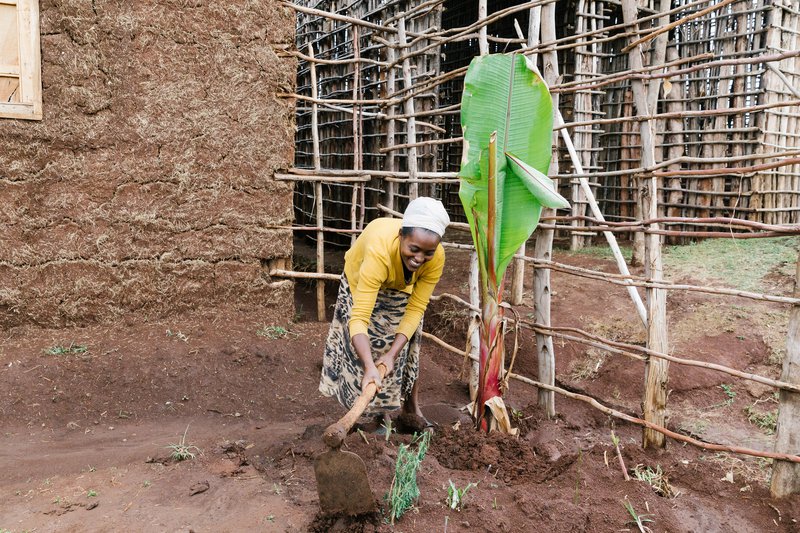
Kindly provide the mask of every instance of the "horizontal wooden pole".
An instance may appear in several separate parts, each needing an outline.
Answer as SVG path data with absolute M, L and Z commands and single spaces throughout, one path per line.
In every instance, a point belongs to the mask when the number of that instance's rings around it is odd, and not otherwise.
M 302 175 L 277 173 L 274 175 L 276 180 L 285 181 L 306 181 L 313 182 L 317 181 L 321 182 L 342 183 L 361 183 L 371 181 L 371 175 L 336 176 L 320 175 L 306 174 Z
M 376 206 L 379 210 L 392 215 L 402 219 L 403 213 L 389 208 L 380 204 Z M 469 224 L 465 223 L 455 222 L 450 222 L 447 227 L 449 228 L 458 229 L 469 231 L 470 229 Z M 446 243 L 442 243 L 443 245 Z
M 782 460 L 800 463 L 800 456 L 787 454 L 768 452 L 742 447 L 724 445 L 704 442 L 676 432 L 615 409 L 607 407 L 591 396 L 572 392 L 557 386 L 548 385 L 514 372 L 507 373 L 508 378 L 540 388 L 548 390 L 586 403 L 610 416 L 659 432 L 675 440 L 688 443 L 703 449 Z M 465 351 L 451 345 L 431 334 L 423 331 L 423 337 L 428 339 L 450 351 L 464 357 Z M 471 360 L 478 361 L 479 357 L 468 355 Z
M 298 279 L 318 279 L 336 281 L 341 280 L 341 275 L 324 273 L 308 272 L 298 272 L 279 269 L 274 269 L 269 272 L 269 277 L 295 278 Z
M 710 13 L 730 4 L 738 0 L 722 0 L 720 3 L 713 4 L 705 9 L 692 13 L 668 24 L 659 27 L 643 37 L 634 41 L 623 48 L 620 53 L 626 53 L 632 50 L 636 47 L 655 38 L 659 35 L 663 34 L 680 25 Z
M 684 176 L 690 177 L 693 176 L 705 176 L 735 174 L 750 174 L 761 171 L 791 165 L 800 164 L 800 158 L 796 157 L 783 159 L 769 163 L 744 167 L 731 167 L 689 170 L 661 171 L 656 171 L 652 173 L 654 176 L 661 177 Z M 731 196 L 736 196 L 732 193 Z
M 448 144 L 455 143 L 459 143 L 463 141 L 463 137 L 456 137 L 458 138 L 440 139 L 412 143 L 400 144 L 389 147 L 380 148 L 378 153 L 385 153 L 413 147 L 421 147 L 426 146 Z
M 302 6 L 284 0 L 281 4 L 296 11 L 317 16 L 368 28 L 383 33 L 397 33 L 397 29 L 390 26 L 383 26 L 376 24 L 357 18 L 345 16 L 330 12 Z
M 622 122 L 639 122 L 653 120 L 660 120 L 672 118 L 704 117 L 713 116 L 742 114 L 782 107 L 796 107 L 800 106 L 800 100 L 789 100 L 791 101 L 775 102 L 745 107 L 735 108 L 672 112 L 659 113 L 652 115 L 638 115 L 626 117 L 618 117 L 611 119 L 598 119 L 587 121 L 576 121 L 554 126 L 554 130 L 558 130 L 582 126 L 608 124 L 618 124 Z
M 410 174 L 406 171 L 390 171 L 370 169 L 360 170 L 332 169 L 314 169 L 297 167 L 293 167 L 287 170 L 289 173 L 300 176 L 310 175 L 331 176 L 339 176 L 366 175 L 380 177 L 390 176 L 393 177 L 408 177 Z M 417 173 L 417 177 L 422 178 L 426 177 L 435 178 L 454 178 L 458 177 L 458 172 L 433 172 L 421 171 Z
M 780 453 L 767 452 L 748 448 L 709 443 L 695 439 L 622 412 L 608 407 L 589 396 L 571 392 L 559 387 L 545 384 L 511 372 L 510 378 L 572 398 L 589 404 L 608 415 L 653 430 L 680 442 L 691 444 L 702 449 L 727 452 L 758 457 L 783 460 L 800 464 L 800 456 Z

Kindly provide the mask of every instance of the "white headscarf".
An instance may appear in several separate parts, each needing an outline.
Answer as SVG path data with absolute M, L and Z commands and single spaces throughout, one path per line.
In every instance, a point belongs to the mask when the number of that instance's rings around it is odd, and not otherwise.
M 428 197 L 418 197 L 410 202 L 405 210 L 402 223 L 402 227 L 414 227 L 423 228 L 435 232 L 442 238 L 450 221 L 449 217 L 442 203 L 438 200 Z

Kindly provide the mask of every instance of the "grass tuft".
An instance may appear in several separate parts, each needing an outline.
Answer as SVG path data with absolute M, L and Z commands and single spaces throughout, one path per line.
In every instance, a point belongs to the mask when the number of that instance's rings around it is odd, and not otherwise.
M 284 327 L 280 326 L 263 326 L 257 330 L 256 335 L 261 337 L 265 337 L 269 339 L 282 339 L 290 336 L 293 338 L 300 336 L 296 333 L 291 331 Z
M 777 428 L 778 410 L 776 409 L 764 412 L 756 409 L 755 404 L 744 407 L 744 412 L 747 414 L 748 420 L 751 424 L 755 425 L 764 431 L 767 435 L 771 435 L 775 434 Z
M 189 425 L 187 425 L 185 432 L 178 443 L 166 446 L 167 448 L 172 450 L 171 457 L 174 460 L 178 462 L 195 458 L 196 454 L 195 452 L 199 453 L 200 449 L 196 446 L 186 444 L 186 437 Z
M 657 465 L 655 469 L 638 464 L 633 468 L 633 475 L 637 480 L 645 482 L 650 485 L 657 494 L 664 497 L 671 498 L 678 495 L 671 486 L 667 477 L 662 470 L 660 465 Z
M 416 435 L 410 445 L 401 445 L 398 450 L 394 477 L 389 491 L 386 496 L 389 503 L 389 518 L 392 525 L 409 509 L 413 506 L 419 496 L 419 488 L 417 484 L 417 473 L 429 446 L 431 436 L 430 432 L 425 432 L 421 435 Z M 411 450 L 416 444 L 416 451 Z
M 55 345 L 43 351 L 45 354 L 54 356 L 63 355 L 74 355 L 86 353 L 88 351 L 88 347 L 85 345 L 78 345 L 71 342 L 69 346 Z
M 469 490 L 478 484 L 470 482 L 464 487 L 459 489 L 452 480 L 448 480 L 449 484 L 448 489 L 448 494 L 446 502 L 450 509 L 460 511 L 464 504 L 464 498 Z M 494 508 L 496 508 L 496 499 Z

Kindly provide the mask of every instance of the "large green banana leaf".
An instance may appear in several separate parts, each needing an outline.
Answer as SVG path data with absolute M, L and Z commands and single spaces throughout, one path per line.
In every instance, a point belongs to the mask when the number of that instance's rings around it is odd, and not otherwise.
M 473 239 L 483 260 L 494 257 L 494 265 L 481 265 L 489 272 L 494 272 L 496 280 L 501 280 L 506 269 L 520 245 L 528 239 L 537 225 L 543 207 L 568 207 L 568 202 L 556 192 L 552 182 L 546 175 L 551 158 L 553 117 L 552 102 L 548 89 L 535 68 L 528 67 L 527 58 L 520 54 L 494 54 L 473 58 L 466 75 L 462 99 L 461 120 L 464 138 L 464 152 L 460 174 L 461 184 L 459 195 L 470 223 Z M 497 131 L 495 213 L 495 220 L 488 221 L 488 176 L 489 138 Z M 486 231 L 494 231 L 494 250 L 488 254 Z

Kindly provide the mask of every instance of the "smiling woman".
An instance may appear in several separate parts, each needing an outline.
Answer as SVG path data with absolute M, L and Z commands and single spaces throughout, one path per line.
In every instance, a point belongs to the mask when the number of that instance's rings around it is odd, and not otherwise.
M 432 293 L 443 272 L 445 254 L 440 242 L 450 219 L 440 201 L 422 196 L 410 202 L 402 220 L 387 218 L 376 219 L 368 225 L 345 256 L 345 267 L 338 294 L 336 308 L 324 351 L 320 390 L 324 395 L 336 397 L 343 406 L 349 409 L 368 383 L 375 382 L 380 390 L 367 410 L 374 412 L 386 412 L 402 407 L 404 413 L 424 419 L 417 400 L 417 384 L 422 318 Z M 386 375 L 382 380 L 377 368 L 380 363 L 386 366 Z

